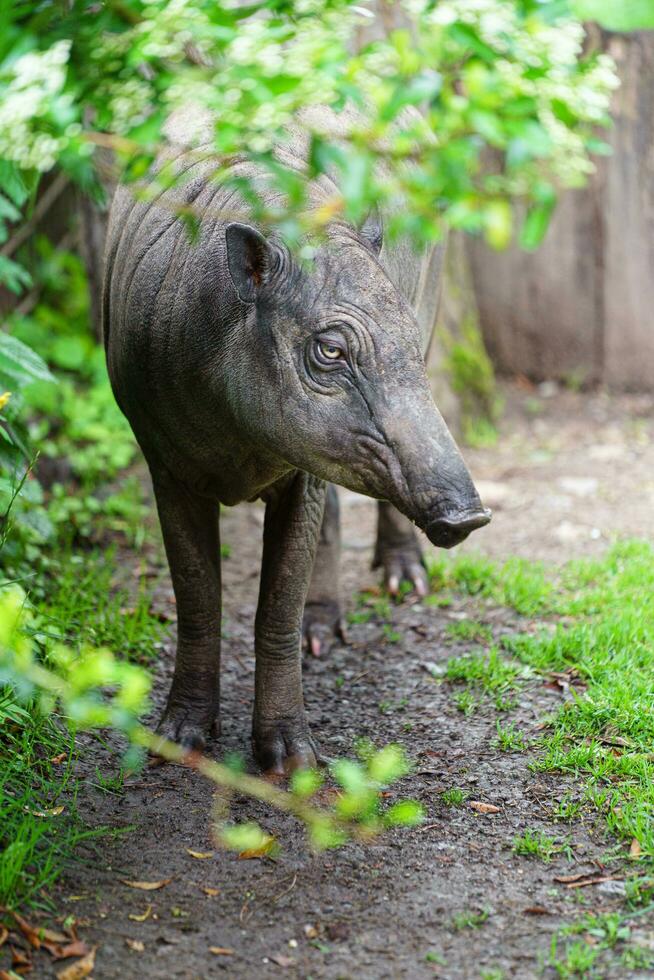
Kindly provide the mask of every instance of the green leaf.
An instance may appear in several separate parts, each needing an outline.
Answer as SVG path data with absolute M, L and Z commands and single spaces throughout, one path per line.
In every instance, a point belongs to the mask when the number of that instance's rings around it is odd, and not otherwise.
M 332 769 L 332 773 L 334 777 L 344 790 L 349 793 L 360 793 L 365 790 L 367 784 L 366 775 L 362 767 L 357 763 L 348 759 L 341 759 L 334 763 Z
M 388 121 L 395 119 L 403 108 L 409 105 L 418 105 L 423 102 L 432 102 L 442 89 L 442 76 L 435 71 L 430 70 L 412 79 L 407 83 L 404 79 L 398 86 L 387 103 L 382 109 L 380 115 L 381 120 Z
M 273 840 L 271 836 L 265 833 L 257 824 L 251 822 L 233 826 L 223 826 L 219 828 L 219 833 L 222 844 L 228 848 L 239 851 L 249 851 L 262 850 L 270 845 Z
M 15 337 L 0 333 L 0 379 L 5 387 L 11 390 L 12 384 L 19 388 L 36 381 L 56 382 L 44 361 L 29 347 Z
M 421 804 L 415 801 L 407 800 L 396 803 L 388 809 L 384 815 L 384 823 L 388 826 L 415 826 L 422 822 L 424 818 L 424 810 Z
M 291 789 L 294 794 L 303 798 L 312 797 L 322 784 L 323 779 L 320 773 L 314 769 L 301 769 L 294 772 L 291 779 Z
M 324 819 L 312 822 L 309 828 L 309 835 L 312 846 L 318 850 L 323 850 L 339 846 L 346 842 L 347 836 L 344 830 L 337 828 L 329 818 L 325 817 Z
M 375 782 L 385 785 L 390 783 L 405 775 L 411 770 L 403 749 L 400 745 L 391 744 L 376 752 L 370 759 L 368 763 L 368 773 Z
M 616 31 L 633 31 L 647 29 L 654 29 L 654 0 L 571 0 L 571 7 L 577 17 L 582 20 L 594 20 L 606 29 Z
M 20 171 L 16 165 L 6 160 L 0 160 L 0 187 L 2 187 L 3 192 L 19 209 L 23 205 L 29 196 L 29 192 L 26 186 Z
M 520 234 L 520 244 L 526 251 L 536 250 L 542 242 L 547 231 L 555 207 L 556 199 L 535 205 L 528 212 Z
M 3 285 L 13 293 L 18 294 L 25 288 L 30 286 L 32 281 L 30 274 L 26 269 L 6 256 L 0 255 L 0 285 Z
M 15 222 L 19 220 L 22 215 L 18 209 L 4 194 L 0 193 L 0 218 L 10 222 Z
M 484 234 L 487 242 L 494 249 L 503 251 L 510 243 L 512 235 L 513 224 L 511 207 L 507 201 L 498 199 L 487 204 L 484 211 Z
M 457 20 L 449 26 L 449 33 L 456 42 L 460 44 L 463 50 L 471 51 L 480 57 L 485 61 L 491 63 L 497 59 L 497 53 L 480 36 L 474 28 L 461 20 Z

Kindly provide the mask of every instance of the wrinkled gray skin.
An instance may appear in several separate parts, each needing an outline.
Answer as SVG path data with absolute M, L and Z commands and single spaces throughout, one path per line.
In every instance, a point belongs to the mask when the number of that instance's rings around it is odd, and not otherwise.
M 336 616 L 338 532 L 334 488 L 328 492 L 327 521 L 322 526 L 328 482 L 383 500 L 377 557 L 396 577 L 412 577 L 421 557 L 411 529 L 414 521 L 434 543 L 448 548 L 488 521 L 463 460 L 431 398 L 423 363 L 421 330 L 411 305 L 421 287 L 422 263 L 406 249 L 379 256 L 379 227 L 359 231 L 336 224 L 310 267 L 300 268 L 284 245 L 232 216 L 246 213 L 235 194 L 206 180 L 214 165 L 176 147 L 170 151 L 187 180 L 175 193 L 202 215 L 199 239 L 194 245 L 164 198 L 137 204 L 128 189 L 119 188 L 113 203 L 108 235 L 103 315 L 109 372 L 117 401 L 131 424 L 150 468 L 177 603 L 178 645 L 174 677 L 160 733 L 197 749 L 218 726 L 221 604 L 219 505 L 263 498 L 266 503 L 260 594 L 255 626 L 256 667 L 253 742 L 256 757 L 263 769 L 280 772 L 297 765 L 314 765 L 319 756 L 304 713 L 301 674 L 301 630 L 307 593 L 317 614 L 311 625 Z M 335 192 L 325 177 L 310 189 L 316 206 Z M 286 154 L 303 154 L 304 138 L 301 131 L 290 136 Z M 234 163 L 235 174 L 252 174 L 251 164 Z M 316 549 L 321 552 L 310 589 Z

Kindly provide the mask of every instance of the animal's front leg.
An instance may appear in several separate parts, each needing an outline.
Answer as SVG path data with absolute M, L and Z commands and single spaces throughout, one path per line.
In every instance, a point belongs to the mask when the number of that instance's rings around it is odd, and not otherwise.
M 152 475 L 162 531 L 176 599 L 178 636 L 174 676 L 165 712 L 157 730 L 163 736 L 191 748 L 200 749 L 204 746 L 207 735 L 218 730 L 219 720 L 221 603 L 219 512 L 217 504 L 196 495 L 166 474 Z
M 377 537 L 373 568 L 381 566 L 383 570 L 384 585 L 392 595 L 398 595 L 402 582 L 408 582 L 419 596 L 425 596 L 428 591 L 428 581 L 421 547 L 413 523 L 387 502 L 379 502 L 378 507 L 378 518 Z
M 277 492 L 267 505 L 264 530 L 264 543 L 259 601 L 255 627 L 256 672 L 253 729 L 253 745 L 255 756 L 263 769 L 281 774 L 302 766 L 316 766 L 318 752 L 309 730 L 303 700 L 301 665 L 301 639 L 302 617 L 324 510 L 325 483 L 304 473 L 298 473 L 284 489 Z

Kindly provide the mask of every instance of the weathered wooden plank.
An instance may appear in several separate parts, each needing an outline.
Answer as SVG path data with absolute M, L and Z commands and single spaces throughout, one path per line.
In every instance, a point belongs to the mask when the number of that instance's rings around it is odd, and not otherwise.
M 609 39 L 608 49 L 618 63 L 622 86 L 616 95 L 614 106 L 615 126 L 610 138 L 615 153 L 609 162 L 603 201 L 605 237 L 604 262 L 604 380 L 612 387 L 633 390 L 654 390 L 654 31 L 625 37 L 614 36 Z
M 601 373 L 603 283 L 602 278 L 602 231 L 597 188 L 600 181 L 595 177 L 592 189 L 564 196 L 538 253 L 525 253 L 515 246 L 505 253 L 492 252 L 481 240 L 469 239 L 468 248 L 483 335 L 491 358 L 500 372 L 525 375 L 534 379 L 576 377 L 589 381 L 599 380 Z
M 497 255 L 477 240 L 468 243 L 481 324 L 487 347 L 498 369 L 508 374 L 523 374 L 536 380 L 554 378 L 604 382 L 617 389 L 652 390 L 654 381 L 654 31 L 634 34 L 606 36 L 606 47 L 616 59 L 623 84 L 614 101 L 615 128 L 607 135 L 615 153 L 607 159 L 598 161 L 598 172 L 586 190 L 564 195 L 541 250 L 527 255 L 516 248 Z

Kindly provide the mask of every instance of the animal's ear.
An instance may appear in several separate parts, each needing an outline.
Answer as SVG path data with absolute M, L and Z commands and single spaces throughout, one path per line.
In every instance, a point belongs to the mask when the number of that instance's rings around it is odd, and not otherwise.
M 248 225 L 237 223 L 230 223 L 226 229 L 227 258 L 229 271 L 237 293 L 243 303 L 254 303 L 259 288 L 267 282 L 274 264 L 274 248 L 258 231 Z
M 379 255 L 383 242 L 383 226 L 381 218 L 377 210 L 373 208 L 364 221 L 359 230 L 360 235 L 366 240 L 375 254 Z

